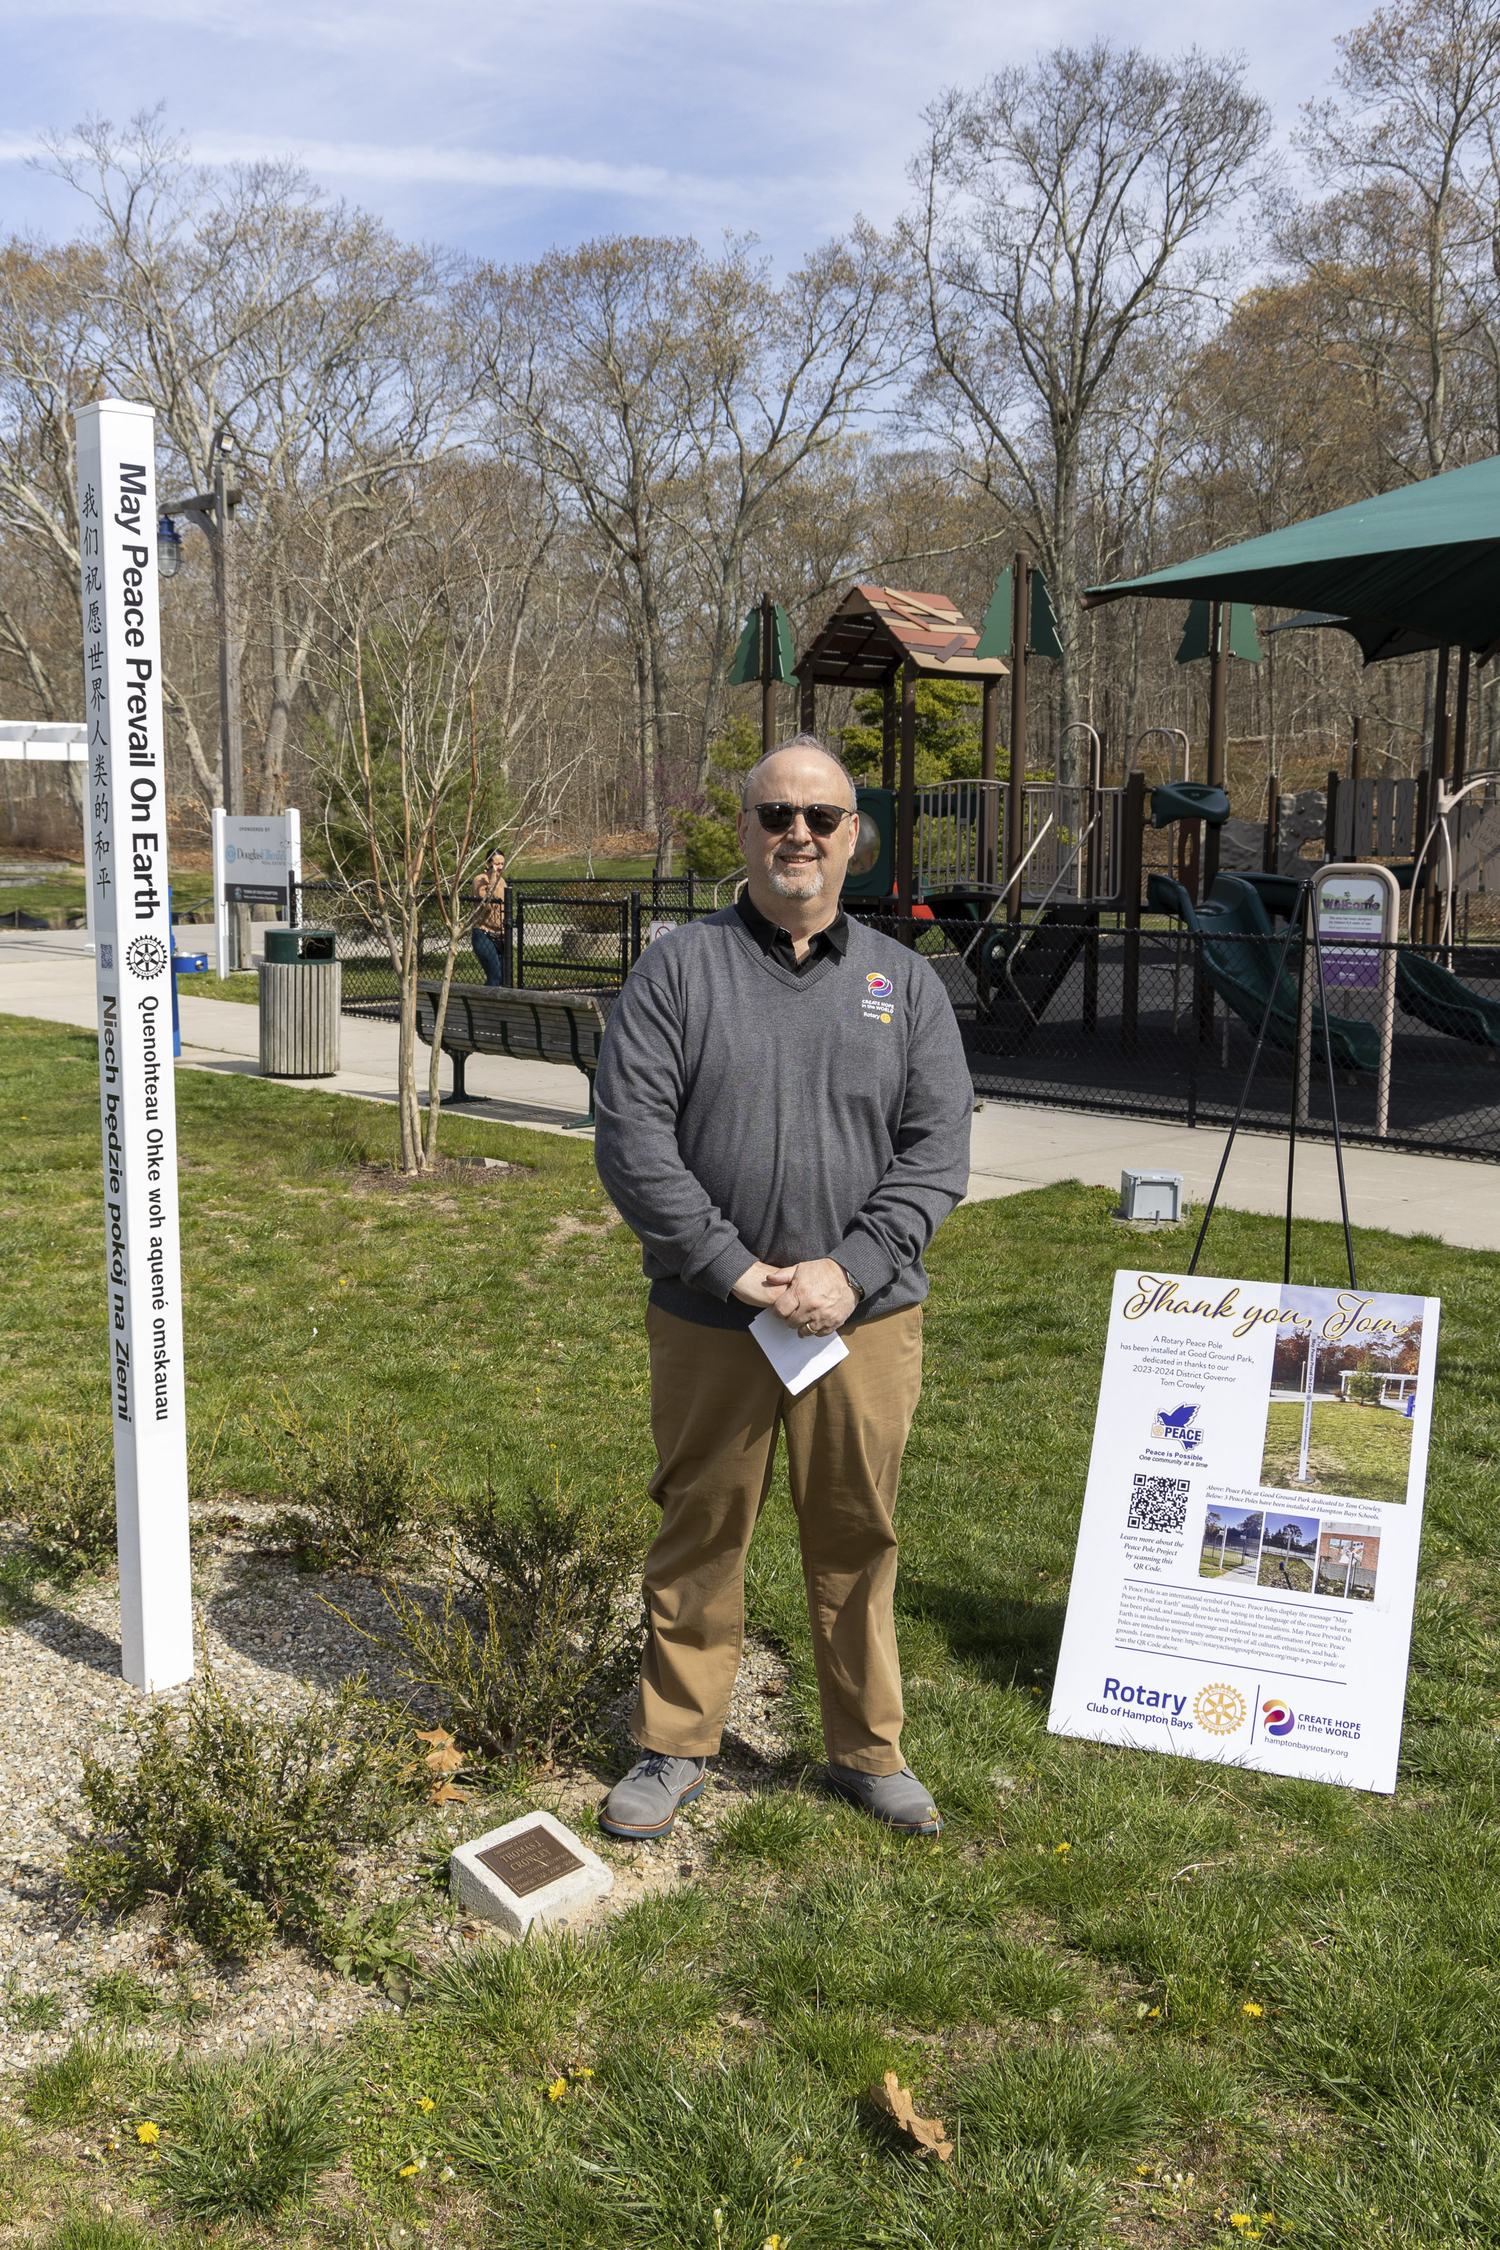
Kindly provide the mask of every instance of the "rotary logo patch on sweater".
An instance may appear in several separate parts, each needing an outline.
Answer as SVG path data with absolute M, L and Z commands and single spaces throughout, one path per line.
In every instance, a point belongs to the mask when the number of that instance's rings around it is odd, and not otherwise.
M 861 1013 L 887 1025 L 891 1020 L 891 1008 L 895 987 L 892 979 L 878 970 L 871 970 L 865 976 L 865 992 L 861 1004 Z

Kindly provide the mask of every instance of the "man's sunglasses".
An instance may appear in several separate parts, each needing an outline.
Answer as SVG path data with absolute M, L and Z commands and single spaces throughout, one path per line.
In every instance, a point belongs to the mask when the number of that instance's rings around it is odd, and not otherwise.
M 802 815 L 811 834 L 819 838 L 827 838 L 833 835 L 844 820 L 853 816 L 849 808 L 818 804 L 798 806 L 782 802 L 760 802 L 750 808 L 757 816 L 763 830 L 770 834 L 779 835 L 789 832 L 798 814 Z

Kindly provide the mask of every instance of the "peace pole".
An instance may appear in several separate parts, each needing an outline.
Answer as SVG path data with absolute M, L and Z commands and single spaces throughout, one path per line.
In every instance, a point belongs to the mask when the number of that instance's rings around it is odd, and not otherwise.
M 167 1689 L 192 1677 L 193 1658 L 170 971 L 171 936 L 167 878 L 167 779 L 161 703 L 153 412 L 143 406 L 108 399 L 76 413 L 90 828 L 90 882 L 94 900 L 110 1381 L 124 1678 L 144 1690 Z

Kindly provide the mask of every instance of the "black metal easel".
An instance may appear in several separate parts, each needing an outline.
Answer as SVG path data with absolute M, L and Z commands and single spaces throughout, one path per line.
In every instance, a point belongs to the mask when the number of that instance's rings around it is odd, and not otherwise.
M 1351 1289 L 1357 1286 L 1347 1199 L 1320 933 L 1312 906 L 1312 876 L 1302 882 L 1278 957 L 1276 972 L 1261 1020 L 1246 1077 L 1187 1271 L 1195 1272 L 1261 1054 L 1264 1040 L 1281 986 L 1293 936 L 1300 921 L 1303 927 L 1298 1016 L 1299 1031 L 1302 1014 L 1300 1003 L 1301 979 L 1306 976 L 1309 939 L 1316 963 L 1318 991 L 1344 1237 Z M 1301 1086 L 1300 1036 L 1293 1061 L 1285 1219 L 1283 1285 L 1290 1283 L 1293 1192 L 1298 1103 Z

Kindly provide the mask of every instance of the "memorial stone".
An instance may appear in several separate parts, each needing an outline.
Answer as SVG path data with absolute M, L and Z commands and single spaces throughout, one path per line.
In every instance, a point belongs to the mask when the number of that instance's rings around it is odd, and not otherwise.
M 535 1923 L 549 1924 L 570 1915 L 613 1890 L 614 1876 L 594 1852 L 552 1815 L 539 1809 L 457 1847 L 450 1857 L 450 1896 L 459 1907 L 520 1937 Z

